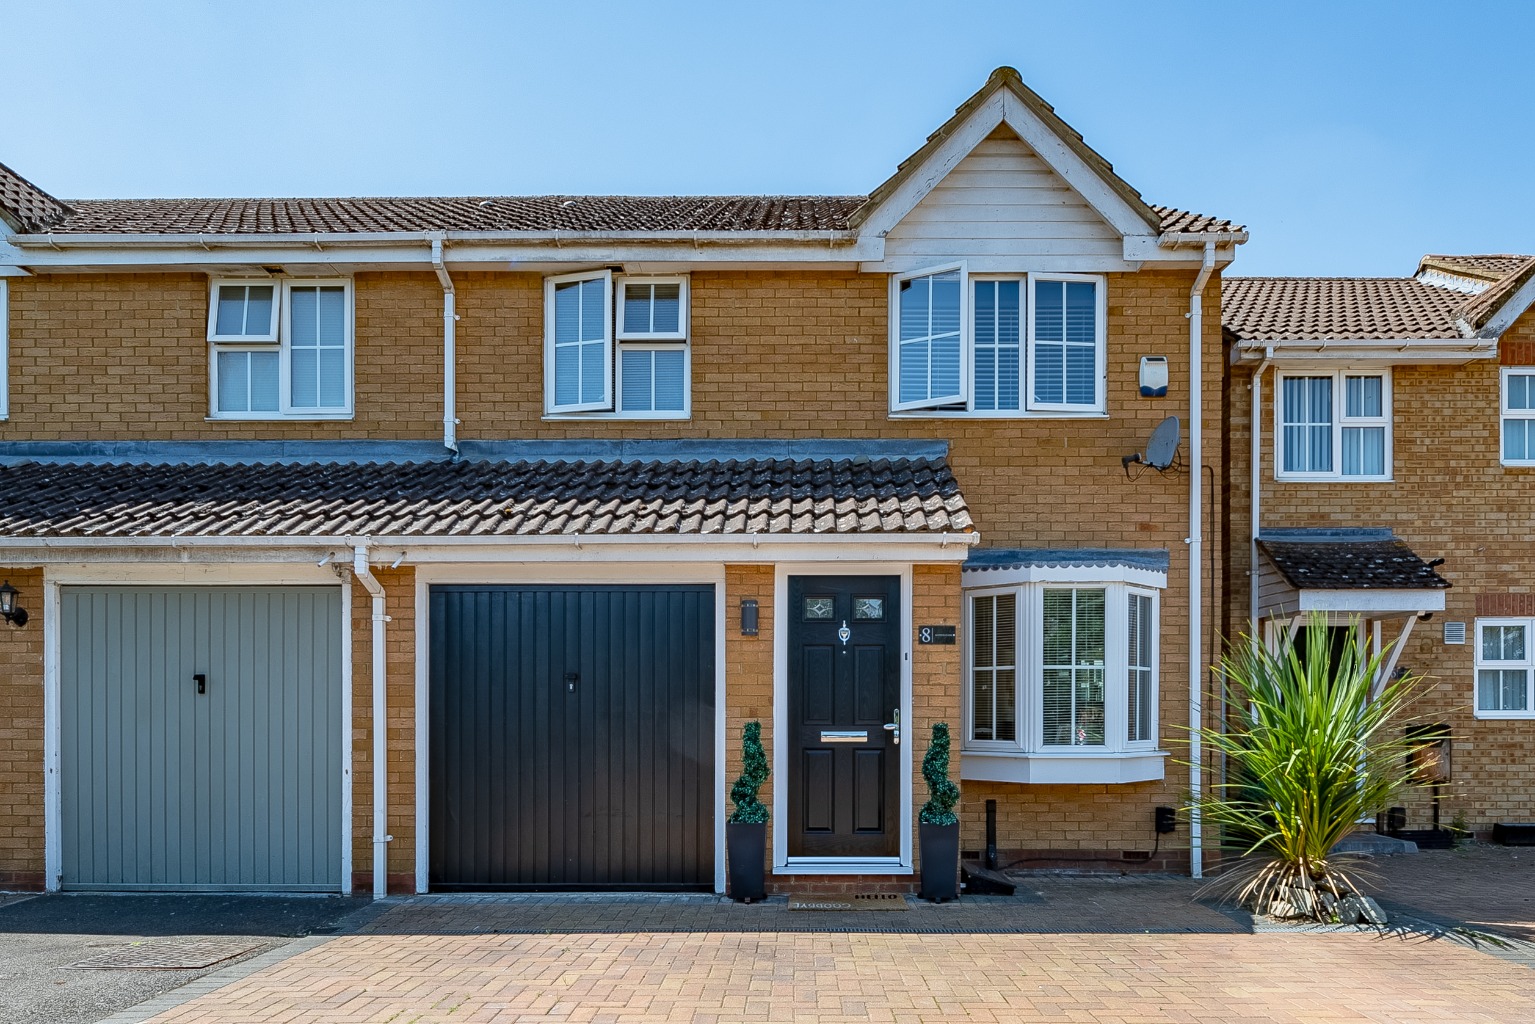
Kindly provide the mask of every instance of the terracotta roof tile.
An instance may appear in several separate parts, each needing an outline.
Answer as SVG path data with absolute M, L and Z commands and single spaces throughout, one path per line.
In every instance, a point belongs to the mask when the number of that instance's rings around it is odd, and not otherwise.
M 506 537 L 579 534 L 644 535 L 789 533 L 848 534 L 970 532 L 973 521 L 946 460 L 915 458 L 866 460 L 548 461 L 313 462 L 270 464 L 21 463 L 0 468 L 0 535 L 19 537 L 123 538 L 178 535 L 231 537 L 329 535 Z
M 0 212 L 5 214 L 26 232 L 61 220 L 70 214 L 70 208 L 17 174 L 4 164 L 0 164 Z
M 1463 336 L 1455 320 L 1467 295 L 1407 278 L 1242 278 L 1225 278 L 1222 287 L 1222 323 L 1226 329 L 1245 341 L 1451 339 Z

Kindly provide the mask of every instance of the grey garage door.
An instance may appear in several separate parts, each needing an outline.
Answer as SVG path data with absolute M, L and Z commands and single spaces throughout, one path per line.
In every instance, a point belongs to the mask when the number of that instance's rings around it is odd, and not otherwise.
M 712 586 L 436 586 L 430 591 L 430 883 L 434 889 L 710 889 L 713 883 L 715 809 L 714 796 L 714 594 Z
M 335 587 L 66 587 L 61 590 L 60 648 L 62 886 L 75 889 L 254 890 L 334 891 L 341 889 L 342 787 L 341 661 L 343 641 L 340 592 Z

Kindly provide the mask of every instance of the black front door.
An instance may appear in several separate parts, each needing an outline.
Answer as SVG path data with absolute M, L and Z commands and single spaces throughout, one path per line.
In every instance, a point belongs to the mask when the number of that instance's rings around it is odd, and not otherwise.
M 789 579 L 788 608 L 788 855 L 798 857 L 895 857 L 900 852 L 900 733 L 885 726 L 897 724 L 900 701 L 900 578 L 885 576 L 796 576 Z

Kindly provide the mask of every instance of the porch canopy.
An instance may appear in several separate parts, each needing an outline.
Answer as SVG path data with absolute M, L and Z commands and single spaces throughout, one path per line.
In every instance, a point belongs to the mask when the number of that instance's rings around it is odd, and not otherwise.
M 1388 528 L 1265 528 L 1256 543 L 1261 556 L 1258 567 L 1259 613 L 1261 618 L 1286 618 L 1315 611 L 1374 618 L 1403 614 L 1421 615 L 1445 609 L 1444 591 L 1452 585 L 1434 570 L 1440 561 L 1426 562 Z

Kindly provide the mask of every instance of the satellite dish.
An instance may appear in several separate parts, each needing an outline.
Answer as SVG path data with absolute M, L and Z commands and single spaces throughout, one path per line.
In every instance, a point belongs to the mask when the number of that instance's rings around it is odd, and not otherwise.
M 1174 464 L 1180 439 L 1180 424 L 1177 416 L 1169 416 L 1156 426 L 1147 441 L 1144 454 L 1136 453 L 1123 457 L 1122 462 L 1128 477 L 1130 464 L 1139 464 L 1148 466 L 1162 473 Z

